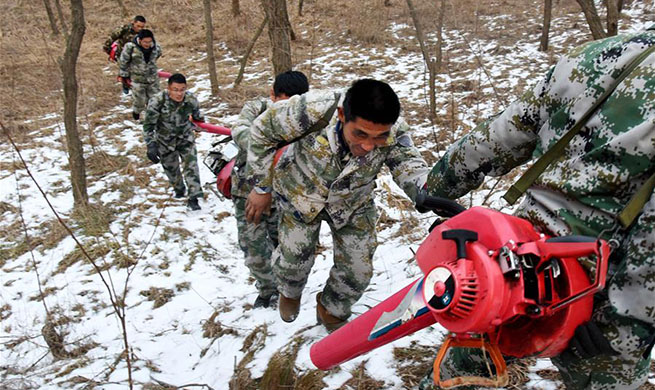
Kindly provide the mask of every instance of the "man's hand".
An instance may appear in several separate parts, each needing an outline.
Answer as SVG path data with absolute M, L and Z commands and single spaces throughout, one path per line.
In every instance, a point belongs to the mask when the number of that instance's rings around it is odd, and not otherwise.
M 604 335 L 601 330 L 593 321 L 589 321 L 578 326 L 575 331 L 574 337 L 570 340 L 568 348 L 563 354 L 571 354 L 579 358 L 586 359 L 599 355 L 616 355 L 618 354 L 612 347 L 610 343 Z
M 160 161 L 158 149 L 156 142 L 151 142 L 151 143 L 147 145 L 147 156 L 150 161 L 156 164 Z
M 269 214 L 272 200 L 272 195 L 269 193 L 259 194 L 253 189 L 248 196 L 246 203 L 246 220 L 251 223 L 259 224 L 261 220 L 262 214 Z

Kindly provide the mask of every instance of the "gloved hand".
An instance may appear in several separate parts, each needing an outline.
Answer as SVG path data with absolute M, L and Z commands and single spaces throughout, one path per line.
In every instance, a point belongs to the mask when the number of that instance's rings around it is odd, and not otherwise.
M 154 163 L 159 163 L 160 161 L 159 155 L 158 148 L 157 144 L 155 142 L 151 142 L 151 143 L 147 145 L 147 156 L 150 161 Z
M 123 88 L 123 92 L 126 94 L 130 92 L 129 91 L 131 87 L 131 79 L 128 77 L 124 77 L 118 76 L 119 80 L 122 84 Z
M 568 348 L 563 354 L 571 354 L 579 358 L 588 359 L 600 355 L 617 355 L 618 353 L 612 347 L 610 343 L 604 335 L 601 330 L 593 321 L 589 321 L 578 326 L 575 331 L 574 337 L 570 340 Z

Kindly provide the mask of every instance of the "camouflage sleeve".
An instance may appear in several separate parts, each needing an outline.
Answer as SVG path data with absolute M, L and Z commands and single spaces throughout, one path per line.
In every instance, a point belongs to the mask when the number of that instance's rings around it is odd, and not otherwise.
M 232 137 L 241 150 L 247 150 L 249 142 L 249 131 L 255 119 L 265 111 L 267 107 L 266 101 L 263 99 L 255 99 L 245 103 L 240 113 L 236 124 L 232 130 Z
M 104 51 L 108 54 L 110 53 L 112 43 L 120 38 L 129 31 L 130 28 L 129 25 L 125 25 L 118 29 L 113 31 L 110 35 L 110 36 L 105 42 L 103 46 Z
M 145 114 L 143 125 L 143 130 L 144 140 L 147 145 L 156 140 L 155 138 L 156 128 L 159 118 L 161 109 L 164 101 L 162 92 L 151 98 L 148 103 Z
M 132 57 L 132 53 L 134 48 L 134 44 L 130 42 L 125 47 L 122 51 L 118 60 L 119 70 L 119 77 L 130 77 L 130 65 Z
M 275 152 L 281 143 L 292 141 L 305 135 L 311 128 L 329 109 L 335 101 L 335 95 L 331 92 L 319 92 L 293 96 L 289 99 L 274 103 L 254 121 L 250 131 L 250 140 L 248 151 L 247 169 L 250 175 L 249 180 L 254 186 L 262 188 L 270 188 L 272 184 L 272 166 Z
M 414 202 L 419 188 L 422 188 L 426 181 L 429 170 L 425 161 L 418 150 L 414 145 L 409 133 L 409 127 L 404 120 L 400 120 L 397 125 L 396 144 L 392 147 L 391 152 L 384 163 L 388 166 L 395 181 Z
M 204 122 L 204 117 L 200 114 L 199 104 L 198 100 L 194 97 L 193 96 L 192 103 L 192 116 L 193 120 Z
M 624 243 L 626 248 L 623 262 L 608 284 L 609 297 L 612 304 L 617 310 L 619 314 L 641 320 L 655 327 L 655 194 L 652 194 L 649 201 L 644 207 L 642 213 L 630 231 Z
M 528 91 L 499 114 L 480 124 L 466 135 L 449 147 L 445 154 L 434 166 L 428 176 L 427 189 L 429 194 L 454 199 L 461 197 L 481 185 L 486 175 L 499 176 L 508 172 L 513 168 L 526 162 L 531 158 L 536 147 L 538 137 L 537 132 L 548 117 L 548 111 L 546 94 L 548 90 L 553 69 L 532 89 Z
M 158 59 L 162 56 L 163 52 L 163 51 L 160 45 L 157 44 L 156 46 L 157 48 L 157 53 L 156 58 Z

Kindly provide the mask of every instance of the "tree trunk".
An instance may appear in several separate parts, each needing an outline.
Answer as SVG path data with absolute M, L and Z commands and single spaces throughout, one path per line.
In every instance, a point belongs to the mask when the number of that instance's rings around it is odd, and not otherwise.
M 303 4 L 304 1 L 303 0 L 299 0 L 298 9 L 298 16 L 302 16 L 302 12 Z
M 66 32 L 68 29 L 67 24 L 66 24 L 62 8 L 60 3 L 59 0 L 55 0 L 55 3 L 57 10 L 58 15 L 60 20 L 60 24 L 62 28 L 62 30 Z
M 548 51 L 549 39 L 549 32 L 551 23 L 552 9 L 552 0 L 544 0 L 544 11 L 542 32 L 539 50 L 544 52 Z
M 239 0 L 232 0 L 232 8 L 231 6 L 232 15 L 235 16 L 235 17 L 240 15 L 240 11 Z
M 443 47 L 443 32 L 444 20 L 446 9 L 446 0 L 441 0 L 441 2 L 438 17 L 437 34 L 438 40 L 436 50 L 436 60 L 435 69 L 438 73 L 441 71 L 443 63 L 443 55 L 442 51 Z
M 272 61 L 275 75 L 292 69 L 291 50 L 289 36 L 289 24 L 286 6 L 286 0 L 261 0 L 262 6 L 268 19 L 268 29 L 272 50 Z
M 581 7 L 591 31 L 594 40 L 603 38 L 607 37 L 607 33 L 604 31 L 600 17 L 599 17 L 593 0 L 576 0 Z
M 82 0 L 71 0 L 71 11 L 72 27 L 67 39 L 66 49 L 60 63 L 63 78 L 64 100 L 64 120 L 69 158 L 69 164 L 71 172 L 71 181 L 75 206 L 86 206 L 88 202 L 85 168 L 83 150 L 77 127 L 77 115 L 78 85 L 76 75 L 76 65 L 85 29 L 84 12 Z
M 392 6 L 391 1 L 389 0 L 384 0 L 384 5 L 385 7 L 389 7 Z
M 213 27 L 211 11 L 211 0 L 203 0 L 205 21 L 206 37 L 207 64 L 209 70 L 211 89 L 212 95 L 216 97 L 218 94 L 218 84 L 216 70 L 216 65 L 214 53 L 213 32 Z
M 258 28 L 254 36 L 248 46 L 240 62 L 241 62 L 240 67 L 237 78 L 235 79 L 234 86 L 239 85 L 242 80 L 245 67 L 250 54 L 257 40 L 261 34 L 268 21 L 268 17 L 265 17 L 263 21 Z
M 128 11 L 124 4 L 123 0 L 117 0 L 118 4 L 121 9 L 121 12 L 123 17 L 127 17 L 128 15 Z
M 424 60 L 429 73 L 428 78 L 429 108 L 429 114 L 432 121 L 436 118 L 436 101 L 435 86 L 436 70 L 435 61 L 430 56 L 427 48 L 425 44 L 424 34 L 415 8 L 413 4 L 412 0 L 406 0 L 415 28 L 417 37 Z
M 613 36 L 617 35 L 618 31 L 618 22 L 620 15 L 620 8 L 623 6 L 620 4 L 620 0 L 606 0 L 607 14 L 607 36 Z
M 58 35 L 59 31 L 57 27 L 55 17 L 49 2 L 49 0 L 43 0 L 46 10 L 49 21 L 53 34 L 54 35 Z

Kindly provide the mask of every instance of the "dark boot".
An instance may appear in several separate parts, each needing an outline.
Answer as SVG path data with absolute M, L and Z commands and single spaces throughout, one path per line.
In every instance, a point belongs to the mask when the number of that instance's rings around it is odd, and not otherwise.
M 139 120 L 140 116 L 140 114 L 136 112 L 132 112 L 132 116 L 134 120 Z
M 318 293 L 316 298 L 317 302 L 316 311 L 317 322 L 324 325 L 330 334 L 331 333 L 346 324 L 348 321 L 332 315 L 326 309 L 321 302 L 322 293 Z
M 173 191 L 175 191 L 175 198 L 182 198 L 184 197 L 186 192 L 186 188 L 184 187 L 180 188 L 177 188 Z
M 254 303 L 253 308 L 267 308 L 274 304 L 277 300 L 278 299 L 278 295 L 279 294 L 275 293 L 268 296 L 266 296 L 258 295 Z
M 296 319 L 299 312 L 300 302 L 300 298 L 296 299 L 288 298 L 281 294 L 280 293 L 279 300 L 279 310 L 280 316 L 284 322 L 292 322 Z
M 188 199 L 187 207 L 194 211 L 200 210 L 201 208 L 198 202 L 198 198 L 197 197 L 193 197 Z

